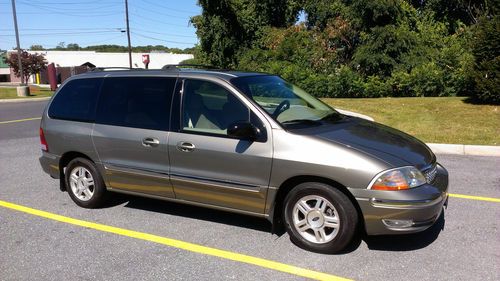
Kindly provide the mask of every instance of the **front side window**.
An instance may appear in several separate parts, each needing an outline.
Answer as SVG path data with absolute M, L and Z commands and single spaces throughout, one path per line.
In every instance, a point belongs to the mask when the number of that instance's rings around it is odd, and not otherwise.
M 227 129 L 230 124 L 240 121 L 250 122 L 251 118 L 250 110 L 230 92 L 221 86 L 209 81 L 195 80 L 188 79 L 184 81 L 183 95 L 182 126 L 182 130 L 188 132 L 197 132 L 222 135 L 227 135 Z
M 176 82 L 176 78 L 164 77 L 115 77 L 105 79 L 102 89 L 102 93 L 99 102 L 97 113 L 96 122 L 102 124 L 156 130 L 168 130 L 171 100 Z
M 300 123 L 309 124 L 314 124 L 323 119 L 332 117 L 339 118 L 339 114 L 333 109 L 296 86 L 291 84 L 276 76 L 260 75 L 259 76 L 241 77 L 232 79 L 231 82 L 235 86 L 248 97 L 252 99 L 259 105 L 274 119 L 284 126 Z
M 78 79 L 70 81 L 61 88 L 51 103 L 48 113 L 50 118 L 86 122 L 93 122 L 95 118 L 95 109 L 100 87 L 103 79 L 101 78 L 94 78 L 90 79 Z

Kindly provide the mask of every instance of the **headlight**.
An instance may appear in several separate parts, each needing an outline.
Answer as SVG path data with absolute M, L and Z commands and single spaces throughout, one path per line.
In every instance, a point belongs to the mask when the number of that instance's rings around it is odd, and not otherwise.
M 417 187 L 426 183 L 426 179 L 420 171 L 414 167 L 408 166 L 394 169 L 384 172 L 375 178 L 372 182 L 369 188 L 375 190 L 406 190 L 412 188 Z

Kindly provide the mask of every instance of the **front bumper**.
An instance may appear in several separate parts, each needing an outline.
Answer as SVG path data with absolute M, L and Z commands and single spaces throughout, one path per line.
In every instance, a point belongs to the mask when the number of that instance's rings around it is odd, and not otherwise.
M 55 179 L 60 178 L 59 163 L 60 157 L 50 153 L 43 151 L 42 150 L 42 155 L 39 159 L 40 164 L 43 170 L 53 178 Z
M 420 232 L 428 228 L 434 224 L 439 217 L 448 200 L 448 173 L 445 168 L 438 164 L 436 176 L 432 183 L 408 190 L 400 191 L 353 190 L 353 193 L 357 200 L 363 215 L 366 231 L 368 235 L 377 235 Z

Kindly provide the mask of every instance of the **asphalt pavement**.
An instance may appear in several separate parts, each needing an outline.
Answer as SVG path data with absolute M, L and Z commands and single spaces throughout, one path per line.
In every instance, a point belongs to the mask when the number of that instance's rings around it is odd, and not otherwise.
M 432 228 L 420 234 L 393 236 L 363 237 L 351 246 L 345 253 L 337 255 L 323 255 L 305 251 L 292 244 L 287 234 L 279 236 L 270 234 L 270 225 L 266 220 L 218 211 L 155 200 L 117 195 L 104 208 L 89 210 L 76 206 L 65 192 L 59 191 L 58 182 L 42 172 L 38 160 L 40 153 L 38 134 L 39 120 L 3 123 L 7 121 L 39 117 L 46 102 L 0 104 L 0 200 L 68 217 L 179 240 L 326 273 L 336 276 L 358 280 L 500 280 L 500 203 L 450 197 L 449 206 L 444 215 Z M 0 280 L 264 280 L 302 280 L 299 276 L 257 266 L 147 241 L 60 222 L 0 206 Z M 500 198 L 500 157 L 438 155 L 438 160 L 450 171 L 450 193 Z

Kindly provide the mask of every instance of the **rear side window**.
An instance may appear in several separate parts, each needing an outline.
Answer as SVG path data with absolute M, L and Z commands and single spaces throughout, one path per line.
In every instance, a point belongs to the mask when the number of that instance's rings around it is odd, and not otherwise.
M 50 118 L 86 122 L 93 122 L 95 118 L 95 114 L 96 102 L 98 98 L 99 91 L 103 78 L 93 78 L 91 79 L 79 79 L 68 82 L 65 86 L 63 86 L 55 97 L 50 106 L 48 113 Z
M 157 130 L 168 130 L 171 100 L 176 82 L 176 78 L 162 77 L 119 77 L 115 78 L 106 78 L 103 85 L 98 107 L 96 122 L 101 124 Z

